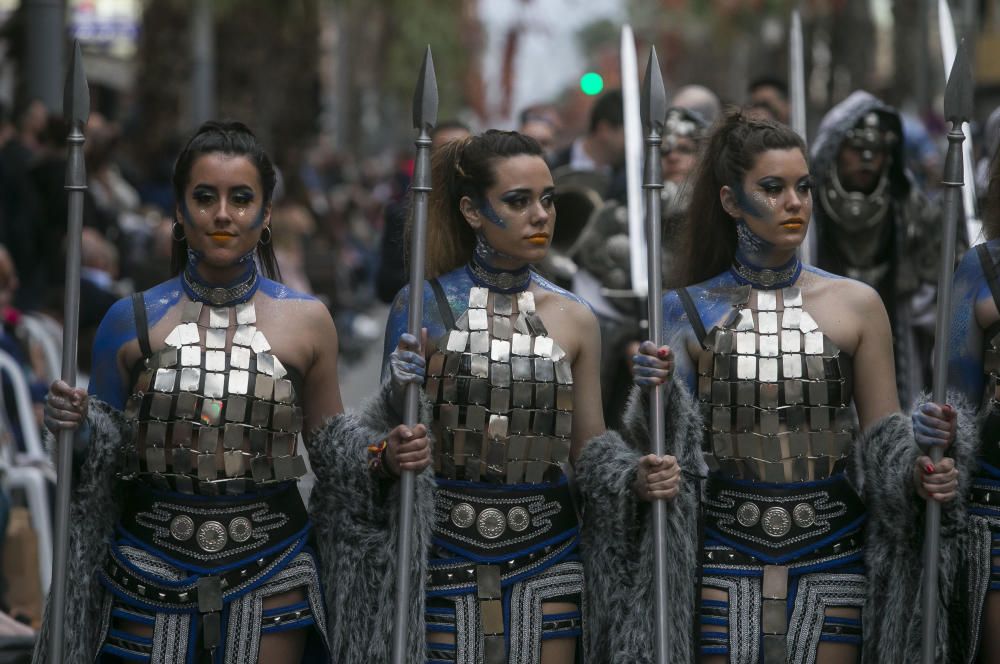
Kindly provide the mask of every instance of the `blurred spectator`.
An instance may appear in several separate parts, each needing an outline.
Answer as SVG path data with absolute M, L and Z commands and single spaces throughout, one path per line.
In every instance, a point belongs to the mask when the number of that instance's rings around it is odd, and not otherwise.
M 408 210 L 408 182 L 406 187 L 401 190 L 396 198 L 386 204 L 384 216 L 385 220 L 375 281 L 376 294 L 382 302 L 391 303 L 398 292 L 408 281 L 409 275 L 406 261 L 405 232 Z M 432 133 L 431 152 L 453 140 L 463 139 L 471 134 L 469 128 L 461 122 L 450 120 L 438 124 Z
M 940 182 L 941 177 L 942 157 L 936 142 L 920 119 L 907 113 L 901 113 L 903 137 L 903 150 L 906 167 L 911 171 L 919 187 L 926 190 Z
M 116 161 L 116 157 L 120 136 L 120 132 L 117 126 L 106 122 L 101 114 L 91 114 L 87 129 L 87 139 L 85 144 L 89 192 L 93 196 L 96 207 L 100 214 L 109 219 L 114 227 L 118 227 L 118 219 L 121 214 L 136 211 L 140 205 L 139 193 L 123 176 Z
M 274 205 L 271 216 L 271 225 L 273 232 L 274 251 L 279 267 L 283 283 L 292 289 L 311 294 L 313 290 L 306 272 L 306 255 L 305 248 L 311 236 L 315 233 L 316 224 L 307 206 L 286 198 Z
M 717 95 L 707 87 L 700 85 L 686 85 L 677 90 L 670 103 L 673 107 L 692 111 L 696 113 L 709 125 L 713 124 L 721 113 L 721 104 Z
M 746 106 L 751 115 L 774 120 L 787 124 L 790 116 L 790 110 L 788 88 L 785 82 L 775 77 L 769 76 L 762 76 L 752 80 L 747 89 L 748 98 Z
M 519 126 L 517 131 L 533 138 L 538 142 L 546 154 L 551 153 L 555 147 L 556 139 L 560 126 L 558 113 L 552 107 L 545 105 L 536 105 L 523 109 L 519 115 Z
M 599 98 L 591 110 L 588 131 L 585 135 L 577 138 L 568 146 L 550 155 L 548 161 L 557 186 L 563 181 L 570 180 L 582 183 L 606 198 L 624 201 L 626 197 L 626 188 L 624 162 L 625 154 L 625 144 L 623 98 L 620 90 L 615 89 L 607 92 Z M 581 174 L 593 174 L 597 176 L 581 178 Z
M 984 126 L 982 135 L 981 150 L 976 167 L 975 177 L 977 193 L 981 201 L 985 198 L 991 177 L 990 166 L 994 156 L 1000 148 L 1000 106 L 991 112 Z

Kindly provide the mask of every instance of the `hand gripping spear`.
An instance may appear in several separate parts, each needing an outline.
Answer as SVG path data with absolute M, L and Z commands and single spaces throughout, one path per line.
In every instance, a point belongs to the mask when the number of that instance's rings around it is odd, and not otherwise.
M 67 246 L 64 304 L 64 327 L 62 357 L 62 380 L 71 386 L 76 384 L 80 287 L 80 259 L 84 192 L 87 188 L 83 147 L 85 140 L 83 131 L 89 115 L 90 102 L 88 85 L 84 73 L 80 45 L 75 42 L 64 90 L 64 116 L 70 127 L 65 185 L 68 197 Z M 56 548 L 53 560 L 53 581 L 51 589 L 49 660 L 51 664 L 61 664 L 66 641 L 63 630 L 66 612 L 66 590 L 70 509 L 73 465 L 73 443 L 76 430 L 61 430 L 58 436 L 56 528 L 55 536 Z
M 963 160 L 962 147 L 964 140 L 963 123 L 968 121 L 973 107 L 973 83 L 964 40 L 958 48 L 945 91 L 944 106 L 945 117 L 952 125 L 947 137 L 949 142 L 942 183 L 945 187 L 944 196 L 944 223 L 938 284 L 934 360 L 934 375 L 932 397 L 935 403 L 943 404 L 946 400 L 947 382 L 947 359 L 953 277 L 955 256 L 956 230 L 962 211 Z M 924 571 L 922 583 L 923 606 L 922 664 L 935 664 L 938 597 L 938 576 L 940 529 L 940 504 L 928 497 L 926 508 L 925 535 L 923 557 Z M 940 446 L 932 446 L 928 453 L 934 464 L 942 458 L 944 451 Z
M 423 320 L 423 285 L 424 281 L 428 195 L 431 189 L 430 155 L 431 141 L 430 132 L 436 123 L 438 106 L 438 92 L 430 46 L 428 45 L 420 72 L 413 99 L 413 124 L 417 130 L 415 167 L 411 189 L 413 193 L 409 291 L 408 332 L 420 340 Z M 408 637 L 408 615 L 412 546 L 411 535 L 414 504 L 415 476 L 413 471 L 403 471 L 400 481 L 400 510 L 396 575 L 397 582 L 392 649 L 392 664 L 406 664 L 406 649 Z M 410 382 L 405 391 L 404 423 L 411 428 L 418 424 L 420 386 Z
M 643 184 L 646 206 L 647 254 L 647 270 L 649 287 L 648 310 L 650 340 L 657 348 L 663 343 L 661 285 L 661 204 L 660 191 L 663 187 L 660 154 L 662 134 L 666 117 L 666 95 L 655 47 L 651 47 L 643 87 L 640 107 L 645 137 L 645 164 Z M 666 664 L 670 659 L 668 644 L 668 612 L 666 566 L 666 503 L 662 500 L 656 500 L 652 503 L 655 570 L 655 626 L 656 664 Z M 661 458 L 664 454 L 664 386 L 656 386 L 650 394 L 649 427 L 653 454 Z

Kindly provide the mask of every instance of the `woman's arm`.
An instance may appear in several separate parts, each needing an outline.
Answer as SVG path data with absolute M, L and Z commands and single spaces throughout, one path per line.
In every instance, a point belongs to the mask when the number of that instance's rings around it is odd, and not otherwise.
M 856 313 L 852 317 L 859 325 L 859 340 L 853 357 L 854 379 L 854 399 L 861 430 L 866 430 L 877 421 L 900 410 L 896 382 L 891 330 L 886 310 L 877 292 L 870 288 L 857 283 L 851 283 L 849 287 L 839 289 L 840 294 L 846 295 L 850 307 Z
M 303 393 L 302 397 L 305 431 L 312 431 L 329 418 L 341 414 L 344 410 L 339 386 L 338 369 L 338 337 L 335 325 L 329 312 L 323 304 L 317 301 L 309 301 L 307 306 L 303 307 L 305 313 L 301 328 L 309 330 L 313 351 L 312 361 L 305 370 Z
M 586 306 L 574 302 L 571 309 L 572 319 L 579 341 L 579 347 L 572 366 L 573 384 L 573 410 L 571 460 L 575 463 L 587 441 L 605 431 L 601 398 L 600 368 L 601 356 L 601 339 L 599 326 L 596 317 Z

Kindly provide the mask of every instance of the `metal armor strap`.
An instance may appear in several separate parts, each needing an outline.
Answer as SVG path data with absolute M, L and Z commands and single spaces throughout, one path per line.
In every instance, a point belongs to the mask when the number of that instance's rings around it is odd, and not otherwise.
M 533 294 L 529 290 L 510 296 L 474 286 L 470 291 L 468 309 L 438 343 L 439 349 L 430 357 L 425 392 L 434 405 L 433 429 L 440 444 L 435 446 L 435 470 L 439 477 L 500 484 L 537 483 L 556 479 L 562 475 L 561 464 L 568 462 L 573 409 L 573 376 L 567 355 L 549 335 L 535 309 Z
M 998 276 L 995 264 L 986 243 L 981 243 L 976 246 L 977 255 L 979 259 L 996 307 L 1000 310 L 1000 276 Z
M 791 286 L 780 291 L 756 291 L 756 309 L 749 308 L 750 288 L 746 286 L 746 296 L 723 324 L 710 330 L 699 358 L 699 398 L 703 410 L 706 429 L 703 447 L 709 468 L 731 478 L 773 482 L 793 482 L 823 479 L 838 471 L 853 439 L 853 414 L 851 410 L 851 361 L 819 329 L 814 319 L 803 309 L 800 289 Z
M 679 298 L 700 345 L 704 348 L 705 339 L 707 335 L 702 319 L 694 304 L 689 292 L 686 288 L 680 288 L 675 291 Z
M 143 359 L 149 358 L 152 354 L 149 337 L 148 320 L 146 312 L 143 293 L 140 291 L 133 294 L 131 298 L 133 309 L 137 338 Z

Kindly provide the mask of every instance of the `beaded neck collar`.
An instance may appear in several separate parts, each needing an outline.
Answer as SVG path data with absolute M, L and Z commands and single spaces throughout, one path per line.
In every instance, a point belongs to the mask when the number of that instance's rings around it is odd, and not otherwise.
M 181 281 L 185 292 L 192 301 L 203 302 L 218 307 L 233 306 L 247 302 L 258 289 L 260 280 L 255 261 L 250 261 L 244 274 L 233 283 L 223 286 L 210 284 L 200 277 L 189 262 L 182 273 Z
M 527 265 L 520 269 L 514 271 L 498 269 L 488 265 L 475 253 L 470 261 L 466 266 L 466 270 L 474 283 L 478 286 L 487 288 L 494 291 L 507 294 L 525 291 L 530 283 L 531 277 L 530 269 Z
M 730 273 L 739 283 L 748 285 L 757 290 L 773 290 L 785 288 L 792 285 L 801 273 L 802 263 L 796 255 L 782 266 L 775 268 L 767 268 L 754 265 L 737 253 L 730 268 Z

